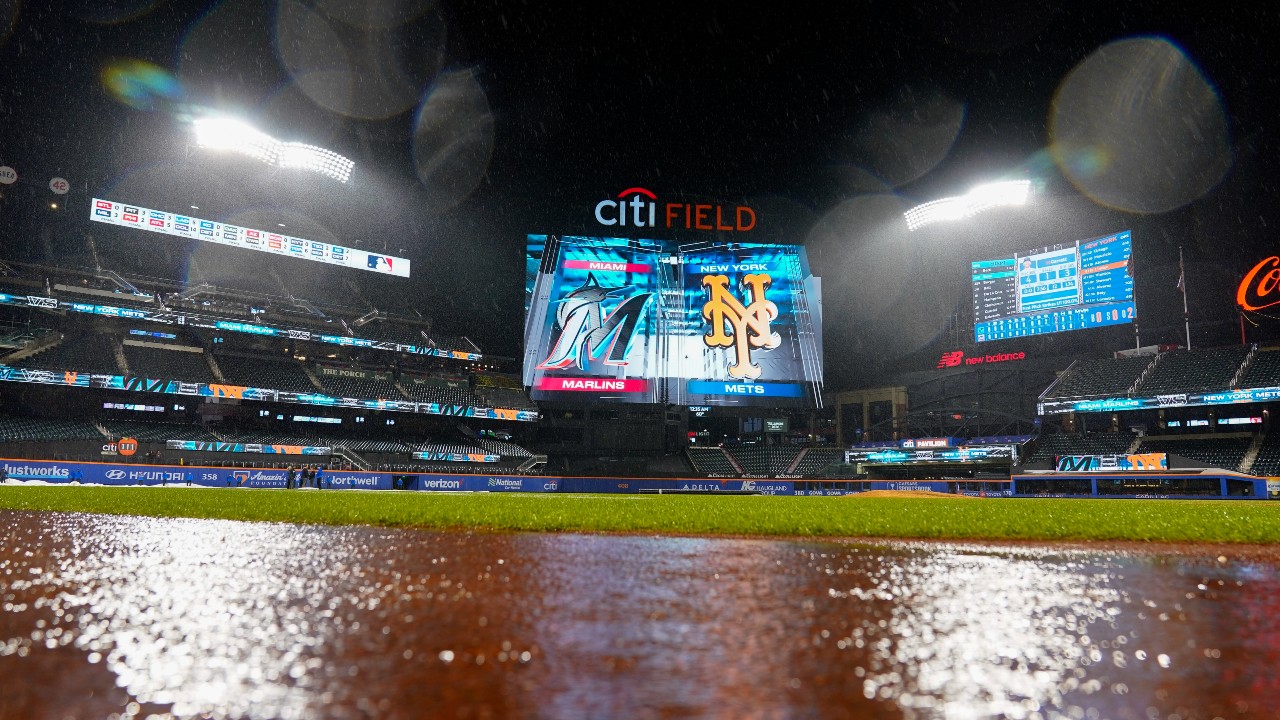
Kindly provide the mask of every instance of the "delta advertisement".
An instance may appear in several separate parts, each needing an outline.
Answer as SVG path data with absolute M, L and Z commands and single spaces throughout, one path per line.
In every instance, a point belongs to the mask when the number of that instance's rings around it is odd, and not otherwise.
M 530 422 L 537 421 L 539 412 L 505 408 L 486 408 L 391 400 L 348 398 L 339 398 L 316 393 L 301 393 L 262 388 L 139 377 L 13 367 L 0 365 L 0 381 L 98 389 L 156 393 L 160 394 L 227 398 L 373 410 Z
M 410 260 L 399 257 L 377 254 L 333 244 L 303 239 L 265 230 L 243 227 L 94 197 L 90 217 L 92 221 L 251 250 L 406 278 L 410 277 Z
M 709 243 L 678 244 L 653 240 L 545 235 L 529 235 L 526 258 L 526 309 L 524 379 L 534 400 L 601 401 L 695 405 L 820 407 L 822 382 L 821 281 L 810 273 L 804 247 L 777 244 Z

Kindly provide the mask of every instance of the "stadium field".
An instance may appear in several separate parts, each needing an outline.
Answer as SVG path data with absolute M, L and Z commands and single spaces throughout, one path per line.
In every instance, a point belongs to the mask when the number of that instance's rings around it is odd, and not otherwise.
M 0 509 L 172 517 L 208 518 L 285 523 L 499 531 L 618 533 L 678 535 L 985 540 L 1270 544 L 1280 542 L 1280 506 L 1258 501 L 1103 500 L 1077 499 L 980 499 L 951 497 L 853 496 L 822 498 L 747 496 L 594 495 L 491 493 L 475 494 L 222 489 L 23 486 L 0 487 Z

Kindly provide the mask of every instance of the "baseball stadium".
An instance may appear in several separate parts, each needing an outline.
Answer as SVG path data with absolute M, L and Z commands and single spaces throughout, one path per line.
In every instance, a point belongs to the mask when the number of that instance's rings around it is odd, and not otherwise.
M 1235 10 L 1003 8 L 984 20 L 949 5 L 747 11 L 722 7 L 556 8 L 423 0 L 128 0 L 66 3 L 0 5 L 0 58 L 15 71 L 0 90 L 0 588 L 0 718 L 1180 718 L 1279 718 L 1280 620 L 1269 597 L 1280 585 L 1280 262 L 1274 240 L 1276 121 L 1259 96 L 1272 81 L 1259 38 L 1280 14 Z

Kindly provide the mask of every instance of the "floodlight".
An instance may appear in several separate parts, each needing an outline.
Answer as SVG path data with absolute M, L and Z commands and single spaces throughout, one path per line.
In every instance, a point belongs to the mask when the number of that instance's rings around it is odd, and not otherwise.
M 1016 206 L 1025 205 L 1030 196 L 1031 184 L 1030 180 L 1019 180 L 986 184 L 974 188 L 962 196 L 945 198 L 920 205 L 909 210 L 904 214 L 909 230 L 913 231 L 922 227 L 939 222 L 963 219 L 996 207 Z
M 206 117 L 193 121 L 196 143 L 202 147 L 239 153 L 277 167 L 294 168 L 315 172 L 345 183 L 349 180 L 354 162 L 334 152 L 304 143 L 282 142 L 240 121 L 228 118 Z

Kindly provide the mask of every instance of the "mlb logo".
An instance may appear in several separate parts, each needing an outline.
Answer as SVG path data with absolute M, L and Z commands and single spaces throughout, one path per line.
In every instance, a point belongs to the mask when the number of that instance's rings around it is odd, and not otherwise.
M 393 262 L 392 258 L 369 254 L 367 264 L 369 269 L 387 272 L 391 272 L 393 268 Z
M 97 208 L 110 210 L 115 206 L 111 201 L 97 200 L 95 202 L 95 207 Z

